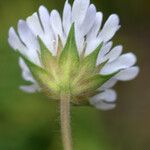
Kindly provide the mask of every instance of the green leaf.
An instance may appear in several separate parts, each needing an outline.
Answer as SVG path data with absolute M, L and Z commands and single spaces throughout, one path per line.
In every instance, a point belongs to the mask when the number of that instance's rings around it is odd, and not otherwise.
M 61 69 L 63 74 L 64 74 L 64 78 L 67 80 L 69 80 L 71 76 L 71 72 L 72 74 L 77 67 L 78 69 L 79 61 L 79 56 L 76 44 L 75 35 L 74 30 L 75 32 L 74 25 L 75 24 L 73 24 L 70 30 L 68 38 L 65 46 L 60 55 L 59 61 L 59 65 Z

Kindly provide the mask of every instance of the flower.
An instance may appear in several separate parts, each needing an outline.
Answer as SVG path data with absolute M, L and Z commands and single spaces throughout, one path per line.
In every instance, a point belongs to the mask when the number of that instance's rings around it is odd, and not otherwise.
M 69 3 L 68 0 L 66 0 L 62 16 L 62 18 L 57 10 L 48 11 L 44 6 L 40 6 L 39 11 L 35 13 L 24 21 L 25 20 L 19 20 L 17 34 L 12 26 L 11 29 L 10 27 L 8 40 L 10 45 L 15 51 L 19 52 L 20 57 L 19 62 L 24 80 L 31 82 L 31 85 L 19 87 L 23 90 L 30 93 L 38 91 L 44 91 L 50 98 L 59 99 L 60 93 L 61 90 L 65 90 L 70 92 L 72 98 L 71 102 L 76 105 L 87 104 L 93 104 L 96 108 L 106 110 L 111 109 L 115 107 L 115 102 L 117 97 L 116 92 L 111 88 L 116 84 L 118 80 L 125 81 L 130 80 L 136 77 L 139 71 L 139 67 L 135 66 L 136 61 L 136 57 L 133 53 L 121 54 L 123 47 L 119 45 L 112 48 L 112 43 L 111 39 L 120 28 L 119 19 L 118 15 L 114 14 L 110 15 L 104 25 L 102 27 L 103 17 L 102 12 L 97 12 L 96 7 L 92 4 L 90 4 L 90 0 L 74 0 L 72 7 Z

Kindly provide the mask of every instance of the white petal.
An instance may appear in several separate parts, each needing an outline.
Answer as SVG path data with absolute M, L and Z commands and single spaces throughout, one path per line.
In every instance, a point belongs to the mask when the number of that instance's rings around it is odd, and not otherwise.
M 85 44 L 84 41 L 84 37 L 81 33 L 77 26 L 75 24 L 75 34 L 76 42 L 79 54 L 81 54 L 83 50 L 85 45 L 83 44 Z
M 113 109 L 116 105 L 113 103 L 111 102 L 115 102 L 117 97 L 117 95 L 115 91 L 110 89 L 108 89 L 103 92 L 91 98 L 90 103 L 93 105 L 98 109 L 106 110 Z
M 63 12 L 63 26 L 66 36 L 67 36 L 70 30 L 71 24 L 72 23 L 71 18 L 71 6 L 68 2 L 68 0 L 66 0 Z
M 77 23 L 77 24 L 81 24 L 83 21 L 85 17 L 88 7 L 90 3 L 90 0 L 74 0 L 73 6 L 72 9 L 72 15 L 73 21 Z
M 12 48 L 19 51 L 23 54 L 26 52 L 27 48 L 25 46 L 20 40 L 13 27 L 11 27 L 9 31 L 9 35 L 8 40 L 9 43 Z
M 20 20 L 18 24 L 18 32 L 21 39 L 29 49 L 38 50 L 39 50 L 39 45 L 36 37 L 33 33 L 28 26 L 25 21 Z
M 139 72 L 139 67 L 135 66 L 136 67 L 133 67 L 120 71 L 115 77 L 117 80 L 126 81 L 134 79 L 138 74 Z
M 51 13 L 51 24 L 54 31 L 57 36 L 58 34 L 64 46 L 65 42 L 64 36 L 62 28 L 62 23 L 60 15 L 58 11 L 57 10 L 53 10 Z
M 87 44 L 85 54 L 86 56 L 93 52 L 98 46 L 100 44 L 97 39 L 93 38 L 95 39 L 90 39 L 92 40 L 86 43 Z
M 96 15 L 94 23 L 92 28 L 88 34 L 87 37 L 87 43 L 94 39 L 94 37 L 95 39 L 100 29 L 102 24 L 103 14 L 101 12 L 97 12 L 99 13 L 96 13 Z
M 111 62 L 118 58 L 121 54 L 123 49 L 124 48 L 120 45 L 119 45 L 115 47 L 108 53 L 106 60 L 108 57 L 109 61 L 110 62 Z
M 47 9 L 43 6 L 41 6 L 39 10 L 40 20 L 39 18 L 37 14 L 38 13 L 35 13 L 31 16 L 27 18 L 27 23 L 29 27 L 35 35 L 40 37 L 44 43 L 46 47 L 50 50 L 53 55 L 55 55 L 56 51 L 55 50 L 54 39 L 54 35 L 52 35 L 52 33 L 50 25 L 50 16 Z M 44 26 L 44 31 L 43 29 Z M 42 22 L 42 26 L 41 24 Z
M 114 86 L 115 86 L 116 82 L 117 84 L 117 79 L 113 78 L 110 79 L 99 88 L 100 91 L 111 88 Z
M 120 45 L 115 47 L 110 51 L 110 52 L 103 57 L 102 56 L 98 63 L 100 64 L 108 60 L 108 62 L 111 62 L 115 60 L 121 55 L 123 47 Z
M 20 89 L 25 92 L 30 93 L 34 93 L 39 91 L 40 90 L 37 86 L 33 84 L 33 85 L 24 86 L 20 86 Z
M 94 5 L 92 4 L 88 7 L 86 15 L 83 21 L 83 22 L 80 27 L 80 31 L 83 35 L 84 36 L 87 34 L 93 25 L 95 20 L 96 14 L 96 9 Z
M 38 57 L 38 53 L 40 49 L 40 47 L 38 41 L 36 37 L 32 32 L 28 26 L 25 21 L 20 20 L 18 24 L 18 32 L 21 39 L 25 44 L 28 48 L 27 53 L 26 51 L 26 56 L 33 62 L 38 65 L 40 65 L 40 61 Z
M 27 81 L 31 81 L 29 82 L 35 83 L 36 82 L 31 73 L 28 67 L 25 63 L 23 59 L 21 58 L 19 58 L 19 64 L 22 70 L 22 77 Z
M 103 99 L 105 101 L 109 102 L 113 102 L 116 101 L 117 97 L 117 95 L 115 91 L 111 89 L 109 89 L 105 90 L 102 94 L 101 92 L 101 97 L 100 95 L 101 99 Z
M 40 23 L 37 13 L 34 13 L 33 15 L 27 18 L 27 20 L 26 20 L 29 27 L 36 36 L 40 36 L 40 39 L 42 35 L 43 37 L 44 32 L 43 34 L 43 30 Z
M 97 38 L 97 35 L 100 29 L 102 22 L 102 18 L 103 16 L 101 12 L 98 12 L 96 15 L 94 24 L 93 26 L 87 35 L 86 44 L 87 44 L 86 46 L 85 55 L 89 55 L 93 50 L 95 50 L 100 43 Z
M 44 34 L 42 38 L 43 41 L 49 50 L 54 56 L 56 52 L 56 50 L 54 44 L 55 38 L 56 38 L 51 26 L 50 20 L 50 16 L 49 12 L 44 6 L 40 6 L 39 11 L 40 20 L 42 24 L 42 26 L 44 29 Z
M 107 43 L 103 45 L 103 46 L 100 51 L 99 56 L 98 54 L 97 65 L 98 65 L 104 62 L 105 61 L 107 61 L 103 59 L 105 59 L 105 55 L 111 50 L 113 43 L 111 41 Z
M 114 109 L 116 106 L 116 104 L 110 104 L 112 103 L 109 104 L 102 101 L 101 101 L 98 103 L 97 104 L 95 107 L 98 109 L 105 111 Z
M 25 80 L 34 83 L 32 85 L 26 86 L 20 86 L 20 89 L 24 91 L 29 93 L 33 93 L 41 90 L 41 89 L 36 81 L 33 77 L 28 67 L 25 63 L 23 59 L 21 58 L 19 58 L 19 64 L 22 70 L 22 76 Z
M 96 95 L 97 96 L 92 97 L 92 102 L 93 104 L 97 104 L 98 102 L 103 100 L 104 101 L 108 102 L 112 102 L 116 101 L 117 97 L 117 95 L 115 91 L 111 89 L 106 89 L 105 91 L 101 93 Z
M 132 53 L 126 53 L 128 54 L 124 54 L 119 57 L 119 58 L 114 61 L 110 63 L 107 63 L 102 69 L 100 73 L 101 74 L 103 74 L 104 75 L 113 73 L 122 69 L 128 68 L 132 66 L 136 63 L 136 56 Z
M 104 26 L 99 35 L 98 34 L 99 41 L 107 42 L 108 41 L 113 37 L 116 32 L 120 27 L 119 22 L 119 18 L 116 14 L 112 14 L 108 19 L 104 25 Z
M 39 14 L 42 25 L 42 27 L 43 27 L 45 32 L 49 31 L 50 29 L 50 15 L 48 10 L 46 10 L 48 9 L 43 6 L 40 6 L 39 9 Z

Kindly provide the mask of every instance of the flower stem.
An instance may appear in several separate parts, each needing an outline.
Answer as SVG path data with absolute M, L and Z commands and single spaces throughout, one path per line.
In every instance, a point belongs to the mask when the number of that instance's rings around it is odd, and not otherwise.
M 70 94 L 65 92 L 62 92 L 60 98 L 60 109 L 61 125 L 61 129 L 62 139 L 64 150 L 72 150 L 72 140 L 71 133 L 70 118 Z

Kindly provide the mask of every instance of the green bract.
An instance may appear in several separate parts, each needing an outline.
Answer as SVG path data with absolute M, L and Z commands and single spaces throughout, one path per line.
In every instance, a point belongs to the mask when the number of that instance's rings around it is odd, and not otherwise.
M 96 61 L 100 50 L 101 50 L 103 43 L 102 43 L 89 55 L 85 57 L 83 52 L 80 57 L 78 53 L 77 47 L 76 45 L 74 29 L 74 24 L 73 24 L 70 30 L 70 31 L 66 44 L 63 49 L 60 39 L 58 46 L 57 54 L 58 55 L 54 56 L 52 54 L 43 43 L 43 42 L 39 37 L 39 42 L 41 47 L 41 51 L 39 55 L 42 64 L 42 68 L 36 65 L 27 59 L 25 56 L 21 55 L 25 62 L 28 66 L 31 71 L 31 72 L 34 77 L 38 82 L 42 88 L 43 92 L 46 92 L 47 94 L 50 98 L 59 100 L 60 98 L 60 92 L 65 91 L 70 93 L 71 97 L 71 102 L 76 105 L 88 104 L 89 102 L 88 98 L 95 95 L 99 93 L 98 88 L 102 85 L 108 80 L 113 77 L 116 73 L 111 74 L 106 76 L 98 74 L 103 66 L 104 66 L 106 62 L 98 66 L 96 66 Z

